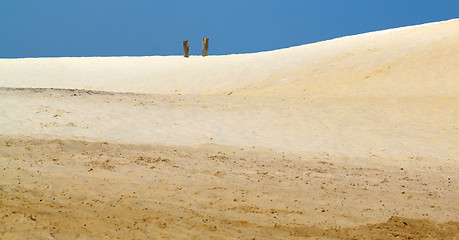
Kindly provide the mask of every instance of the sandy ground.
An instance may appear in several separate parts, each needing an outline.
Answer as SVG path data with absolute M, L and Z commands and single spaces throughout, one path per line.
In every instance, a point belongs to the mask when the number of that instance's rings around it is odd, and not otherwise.
M 164 145 L 187 145 L 214 144 L 234 146 L 262 146 L 279 150 L 324 152 L 340 156 L 388 158 L 395 159 L 413 157 L 435 159 L 428 164 L 433 164 L 437 161 L 456 165 L 459 151 L 459 99 L 455 97 L 318 97 L 311 96 L 291 97 L 214 96 L 198 95 L 160 95 L 102 92 L 75 90 L 28 89 L 23 90 L 0 88 L 0 133 L 9 136 L 31 136 L 37 138 L 56 138 L 129 143 L 154 143 Z
M 382 101 L 377 99 L 292 99 L 198 96 L 121 94 L 71 90 L 28 90 L 2 89 L 1 95 L 4 123 L 0 140 L 0 232 L 2 239 L 67 239 L 72 238 L 119 239 L 308 239 L 456 239 L 459 228 L 458 208 L 459 204 L 458 191 L 457 134 L 455 113 L 456 99 L 414 98 Z M 386 151 L 374 151 L 376 146 L 389 143 L 385 138 L 393 134 Z M 429 107 L 437 111 L 435 117 L 424 114 Z M 349 150 L 347 154 L 338 147 L 347 141 L 353 143 L 345 145 Z M 292 138 L 294 128 L 303 141 Z M 391 121 L 376 121 L 395 114 Z M 254 132 L 265 133 L 266 139 L 257 137 Z M 185 144 L 171 144 L 181 138 Z M 181 120 L 189 125 L 176 127 Z M 191 123 L 200 122 L 194 131 Z M 366 115 L 371 107 L 378 110 Z M 431 148 L 415 150 L 431 144 Z M 212 134 L 213 127 L 219 128 Z M 280 112 L 271 109 L 285 109 Z M 153 144 L 163 141 L 167 144 Z
M 456 239 L 459 226 L 457 211 L 457 169 L 417 166 L 417 159 L 406 160 L 400 165 L 378 159 L 331 158 L 325 153 L 288 153 L 256 148 L 245 149 L 215 145 L 192 147 L 118 144 L 103 142 L 90 142 L 71 140 L 50 140 L 2 137 L 0 143 L 1 156 L 0 207 L 2 214 L 0 221 L 2 239 L 67 239 L 71 238 L 168 239 L 184 238 L 201 239 L 306 239 L 340 238 L 345 239 L 422 239 Z

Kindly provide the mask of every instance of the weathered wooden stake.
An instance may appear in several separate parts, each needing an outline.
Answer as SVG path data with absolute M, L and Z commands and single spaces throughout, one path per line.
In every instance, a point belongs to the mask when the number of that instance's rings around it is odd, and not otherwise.
M 203 38 L 203 43 L 202 54 L 203 58 L 204 56 L 208 56 L 209 39 L 210 38 Z
M 183 42 L 184 56 L 185 57 L 187 57 L 188 59 L 189 55 L 189 42 L 188 40 L 184 40 Z

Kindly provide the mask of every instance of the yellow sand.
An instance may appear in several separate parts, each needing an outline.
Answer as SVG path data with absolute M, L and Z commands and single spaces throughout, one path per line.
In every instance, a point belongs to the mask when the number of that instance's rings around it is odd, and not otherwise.
M 251 54 L 184 58 L 176 56 L 158 57 L 0 59 L 0 239 L 333 239 L 456 239 L 459 231 L 459 162 L 459 23 L 458 19 L 447 21 L 353 36 L 275 51 Z

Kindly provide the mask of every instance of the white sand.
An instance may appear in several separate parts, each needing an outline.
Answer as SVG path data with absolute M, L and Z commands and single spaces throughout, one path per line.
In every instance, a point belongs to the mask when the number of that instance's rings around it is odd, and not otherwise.
M 53 138 L 75 138 L 93 141 L 105 141 L 129 143 L 154 143 L 178 145 L 195 145 L 211 143 L 234 146 L 261 146 L 290 151 L 322 151 L 332 154 L 343 156 L 367 157 L 371 155 L 396 158 L 425 157 L 452 163 L 459 154 L 459 123 L 459 100 L 455 98 L 372 98 L 368 97 L 352 98 L 296 98 L 283 100 L 275 98 L 265 98 L 194 96 L 167 96 L 93 95 L 73 96 L 74 92 L 24 94 L 24 92 L 14 92 L 2 91 L 0 101 L 0 132 L 5 135 Z
M 0 219 L 0 236 L 12 238 L 127 237 L 149 238 L 246 237 L 273 239 L 316 237 L 320 236 L 349 238 L 367 236 L 387 238 L 390 231 L 405 237 L 452 238 L 458 226 L 459 120 L 459 20 L 455 20 L 364 34 L 280 50 L 251 54 L 184 58 L 179 56 L 9 59 L 0 59 L 0 169 L 4 170 L 0 178 L 0 207 L 5 213 Z M 142 227 L 135 229 L 135 221 L 144 221 Z M 112 212 L 120 220 L 106 219 Z M 56 208 L 66 212 L 66 216 L 57 215 Z M 98 202 L 98 207 L 89 206 L 86 202 Z M 78 224 L 73 229 L 68 218 Z M 131 196 L 126 200 L 120 201 L 120 196 Z M 441 227 L 430 221 L 447 224 Z M 402 221 L 413 227 L 406 229 Z M 45 202 L 36 202 L 45 195 Z M 118 208 L 110 210 L 115 201 Z
M 363 34 L 274 51 L 251 54 L 184 58 L 180 56 L 68 58 L 0 59 L 0 87 L 43 88 L 59 88 L 159 94 L 181 93 L 186 94 L 217 93 L 230 93 L 248 95 L 255 93 L 266 95 L 287 96 L 390 96 L 426 96 L 457 97 L 459 86 L 455 80 L 459 74 L 459 48 L 458 43 L 459 19 L 376 33 Z

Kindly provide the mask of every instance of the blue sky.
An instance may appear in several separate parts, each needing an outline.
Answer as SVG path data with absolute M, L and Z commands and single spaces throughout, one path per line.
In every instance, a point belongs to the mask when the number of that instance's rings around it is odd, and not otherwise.
M 444 20 L 459 18 L 459 0 L 434 1 L 426 0 L 275 0 L 198 0 L 192 1 L 154 0 L 0 0 L 0 58 L 83 56 L 137 56 L 160 55 L 182 55 L 182 40 L 189 39 L 191 55 L 201 54 L 201 42 L 203 37 L 210 37 L 209 55 L 215 55 L 256 52 L 277 49 L 325 40 L 343 36 L 391 28 Z

